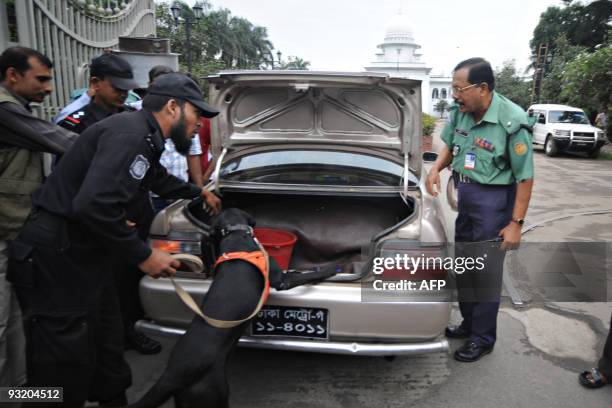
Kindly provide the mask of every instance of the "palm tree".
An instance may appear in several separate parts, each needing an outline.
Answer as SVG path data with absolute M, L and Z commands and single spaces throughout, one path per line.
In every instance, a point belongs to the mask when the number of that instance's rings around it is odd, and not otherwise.
M 272 52 L 274 48 L 272 42 L 268 39 L 267 28 L 259 26 L 255 26 L 251 33 L 251 41 L 252 45 L 256 51 L 256 59 L 255 64 L 257 68 L 264 68 L 268 66 L 273 67 L 273 56 Z
M 224 8 L 213 10 L 208 2 L 204 6 L 205 12 L 202 19 L 192 29 L 191 35 L 192 40 L 191 47 L 195 72 L 205 75 L 209 70 L 228 69 L 261 69 L 272 68 L 274 64 L 272 51 L 274 47 L 268 36 L 267 28 L 254 25 L 245 18 L 233 16 L 229 10 Z M 182 54 L 179 61 L 184 64 L 184 42 L 185 36 L 184 25 L 176 26 L 170 12 L 170 2 L 157 3 L 156 12 L 156 22 L 159 35 L 170 38 L 172 51 Z M 289 69 L 308 69 L 309 63 L 299 58 L 295 57 L 289 61 Z M 188 16 L 193 11 L 181 0 L 182 15 Z
M 290 56 L 287 63 L 282 64 L 282 69 L 293 70 L 308 70 L 310 66 L 310 62 L 306 61 L 299 57 L 295 56 Z

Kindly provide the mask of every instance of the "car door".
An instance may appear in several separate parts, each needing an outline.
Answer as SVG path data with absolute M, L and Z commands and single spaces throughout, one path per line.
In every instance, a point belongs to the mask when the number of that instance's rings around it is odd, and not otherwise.
M 546 136 L 546 115 L 544 111 L 534 111 L 538 119 L 534 126 L 533 131 L 533 139 L 536 144 L 544 144 Z

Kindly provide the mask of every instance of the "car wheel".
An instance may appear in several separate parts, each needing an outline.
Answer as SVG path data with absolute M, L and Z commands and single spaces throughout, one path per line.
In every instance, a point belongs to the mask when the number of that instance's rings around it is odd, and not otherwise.
M 558 153 L 558 148 L 553 137 L 549 135 L 546 140 L 544 149 L 547 156 L 552 157 L 556 156 Z
M 594 149 L 588 152 L 587 151 L 587 156 L 594 159 L 598 157 L 600 153 L 601 147 Z

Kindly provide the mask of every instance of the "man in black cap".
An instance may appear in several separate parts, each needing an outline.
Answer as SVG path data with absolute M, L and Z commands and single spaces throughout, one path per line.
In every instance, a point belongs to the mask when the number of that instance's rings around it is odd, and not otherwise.
M 111 53 L 105 53 L 93 59 L 90 65 L 90 79 L 89 88 L 94 95 L 89 103 L 84 107 L 80 107 L 70 113 L 62 120 L 57 123 L 63 127 L 79 134 L 97 122 L 106 118 L 113 114 L 126 110 L 124 104 L 128 90 L 138 87 L 137 83 L 133 80 L 132 68 L 129 63 L 120 57 Z M 135 316 L 143 316 L 138 293 L 138 283 L 143 274 L 134 264 L 126 268 L 126 264 L 122 259 L 118 259 L 114 268 L 116 285 L 124 324 L 124 347 L 135 349 L 143 354 L 155 354 L 161 351 L 161 344 L 143 333 L 134 331 Z M 141 239 L 146 240 L 153 215 L 145 210 L 148 205 L 148 199 L 143 202 L 137 202 L 126 209 L 128 220 L 136 226 Z M 157 68 L 156 72 L 160 75 L 173 71 Z M 140 110 L 142 101 L 138 101 Z M 132 105 L 127 109 L 136 109 Z M 127 282 L 131 283 L 128 288 Z
M 190 139 L 197 129 L 200 116 L 213 117 L 219 113 L 203 101 L 200 89 L 192 80 L 181 74 L 168 74 L 159 78 L 152 86 L 144 100 L 142 111 L 117 114 L 95 124 L 82 133 L 73 146 L 64 156 L 46 182 L 33 196 L 33 210 L 17 239 L 13 241 L 9 251 L 8 278 L 14 286 L 30 332 L 27 338 L 28 386 L 63 386 L 65 406 L 82 406 L 87 399 L 100 401 L 101 406 L 125 405 L 125 390 L 131 383 L 130 371 L 123 357 L 122 326 L 111 270 L 114 260 L 120 256 L 154 278 L 173 275 L 179 263 L 164 251 L 150 248 L 138 235 L 126 216 L 126 210 L 135 203 L 142 203 L 151 191 L 163 196 L 181 198 L 203 196 L 214 213 L 220 210 L 221 202 L 214 194 L 169 175 L 158 162 L 166 138 L 172 138 L 179 152 L 188 152 Z
M 91 60 L 90 69 L 89 89 L 93 92 L 93 96 L 89 104 L 70 113 L 62 120 L 58 124 L 63 127 L 79 134 L 89 126 L 113 114 L 124 110 L 124 104 L 129 90 L 139 87 L 133 77 L 132 68 L 129 63 L 117 55 L 110 53 L 106 53 Z

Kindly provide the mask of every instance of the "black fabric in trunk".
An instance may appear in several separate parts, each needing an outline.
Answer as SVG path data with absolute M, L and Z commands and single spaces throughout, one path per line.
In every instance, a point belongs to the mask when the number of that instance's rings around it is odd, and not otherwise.
M 245 210 L 255 218 L 258 227 L 268 227 L 286 230 L 295 234 L 298 238 L 291 261 L 290 269 L 309 269 L 337 264 L 339 271 L 351 273 L 352 263 L 366 261 L 362 256 L 362 248 L 369 246 L 372 238 L 383 231 L 397 224 L 411 214 L 413 209 L 405 204 L 399 196 L 390 198 L 372 197 L 337 197 L 313 195 L 287 195 L 251 193 L 224 193 L 223 198 L 224 208 L 236 207 Z

